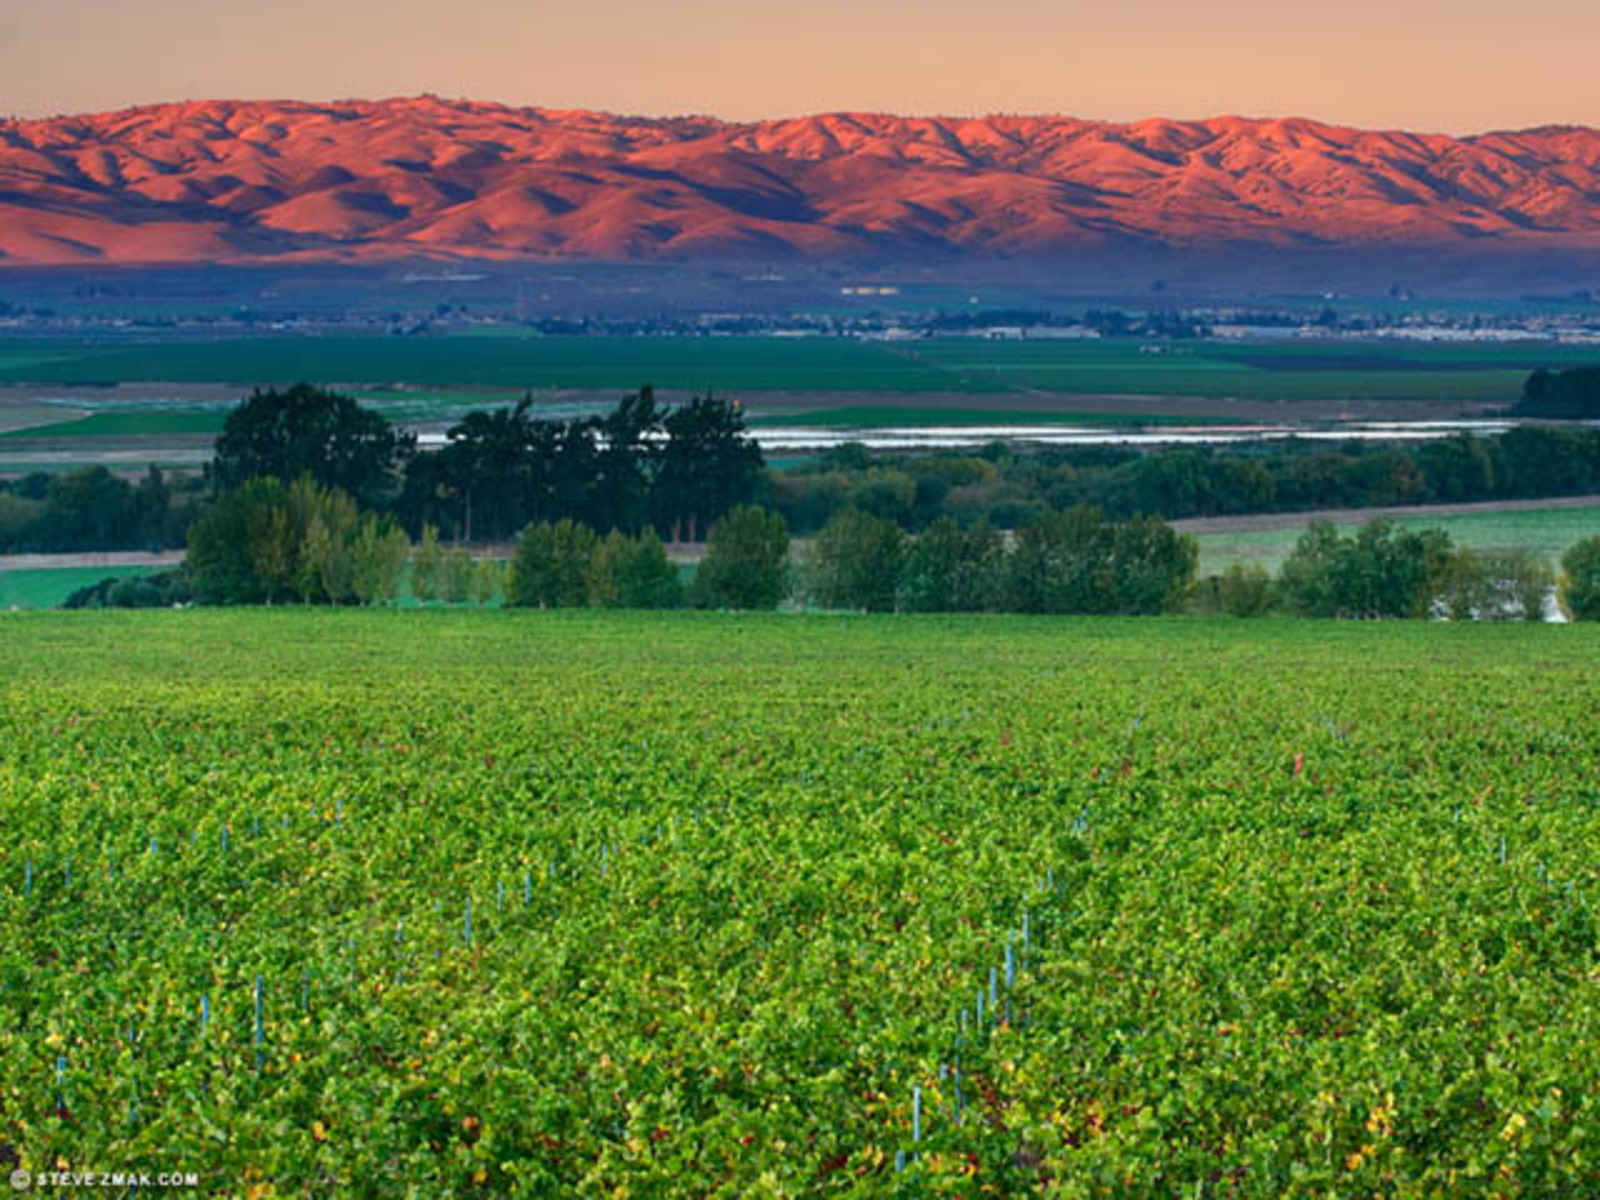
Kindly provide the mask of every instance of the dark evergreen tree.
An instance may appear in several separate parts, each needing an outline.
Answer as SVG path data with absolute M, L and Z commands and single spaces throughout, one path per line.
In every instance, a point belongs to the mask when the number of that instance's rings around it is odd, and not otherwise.
M 254 478 L 296 479 L 308 474 L 320 484 L 344 491 L 365 508 L 385 504 L 397 486 L 397 471 L 414 450 L 414 436 L 397 432 L 381 414 L 361 406 L 353 397 L 300 383 L 285 390 L 257 390 L 227 416 L 209 472 L 218 493 L 234 489 Z

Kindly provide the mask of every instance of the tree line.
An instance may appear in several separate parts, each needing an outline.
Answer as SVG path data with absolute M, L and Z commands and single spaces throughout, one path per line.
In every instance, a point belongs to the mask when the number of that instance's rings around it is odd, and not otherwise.
M 185 546 L 190 529 L 219 498 L 254 478 L 296 479 L 304 474 L 347 495 L 362 509 L 388 515 L 415 540 L 429 524 L 448 542 L 504 543 L 528 525 L 569 519 L 603 533 L 636 534 L 648 525 L 667 541 L 700 541 L 720 515 L 741 504 L 756 503 L 780 513 L 793 534 L 807 537 L 850 509 L 889 521 L 916 534 L 942 518 L 1015 532 L 1051 514 L 1089 506 L 1118 521 L 1143 513 L 1171 520 L 1195 516 L 1557 496 L 1600 492 L 1600 429 L 1523 425 L 1491 438 L 1464 434 L 1411 445 L 1289 441 L 1266 445 L 1141 450 L 1105 445 L 1016 450 L 996 442 L 976 452 L 880 455 L 851 443 L 782 471 L 769 471 L 737 405 L 708 395 L 669 409 L 646 386 L 601 415 L 554 419 L 536 417 L 531 402 L 469 413 L 448 429 L 443 446 L 429 450 L 351 397 L 305 385 L 255 392 L 230 413 L 204 475 L 150 471 L 133 483 L 98 467 L 0 482 L 0 552 L 154 549 Z M 1587 394 L 1600 369 L 1531 375 L 1528 395 Z
M 835 514 L 851 507 L 891 521 L 911 532 L 947 515 L 966 525 L 981 519 L 1014 530 L 1046 513 L 1086 505 L 1119 519 L 1142 513 L 1174 520 L 1190 517 L 1549 497 L 1600 492 L 1600 430 L 1527 425 L 1490 437 L 1461 434 L 1411 445 L 1375 444 L 1354 439 L 1337 445 L 1293 439 L 1263 445 L 1172 448 L 1148 451 L 1109 445 L 1040 448 L 1021 452 L 998 442 L 976 452 L 923 455 L 875 455 L 864 446 L 848 444 L 767 479 L 766 499 L 800 536 L 820 529 Z
M 1277 610 L 1304 617 L 1351 619 L 1449 618 L 1455 620 L 1544 620 L 1552 599 L 1571 620 L 1600 620 L 1600 535 L 1571 545 L 1561 558 L 1559 571 L 1535 552 L 1519 548 L 1481 550 L 1455 545 L 1443 530 L 1407 531 L 1380 517 L 1345 535 L 1329 522 L 1313 522 L 1301 536 L 1275 578 L 1259 565 L 1236 564 L 1198 584 L 1194 608 L 1252 618 Z
M 361 511 L 350 497 L 304 476 L 287 487 L 273 478 L 255 479 L 225 496 L 194 526 L 187 563 L 174 572 L 135 579 L 108 579 L 74 594 L 66 606 L 151 606 L 194 601 L 211 604 L 393 604 L 406 586 L 417 602 L 539 607 L 775 609 L 786 600 L 809 607 L 870 612 L 1003 612 L 1051 614 L 1146 614 L 1192 611 L 1259 617 L 1276 611 L 1313 618 L 1541 620 L 1552 596 L 1573 620 L 1600 620 L 1600 535 L 1575 544 L 1563 555 L 1560 572 L 1530 550 L 1460 548 L 1441 530 L 1410 531 L 1378 518 L 1345 535 L 1329 522 L 1312 522 L 1275 578 L 1259 565 L 1234 564 L 1220 575 L 1196 581 L 1197 543 L 1154 516 L 1114 520 L 1087 506 L 1045 516 L 1011 532 L 942 517 L 914 536 L 882 518 L 853 509 L 838 514 L 796 554 L 781 514 L 755 506 L 737 506 L 712 525 L 701 561 L 688 573 L 672 562 L 654 528 L 601 534 L 569 517 L 524 528 L 509 563 L 473 559 L 462 546 L 447 547 L 430 524 L 415 545 L 390 515 Z
M 764 463 L 757 443 L 746 434 L 740 406 L 708 395 L 671 409 L 658 404 L 650 387 L 623 398 L 608 414 L 559 420 L 535 418 L 529 396 L 514 406 L 471 412 L 447 430 L 442 448 L 419 452 L 414 435 L 397 433 L 381 415 L 358 404 L 353 398 L 301 384 L 283 391 L 256 391 L 227 417 L 210 474 L 221 492 L 259 477 L 294 478 L 306 473 L 323 485 L 340 489 L 363 507 L 387 511 L 415 535 L 430 524 L 449 540 L 480 542 L 508 540 L 529 524 L 571 520 L 599 530 L 634 533 L 648 525 L 675 540 L 697 541 L 721 514 L 756 495 Z

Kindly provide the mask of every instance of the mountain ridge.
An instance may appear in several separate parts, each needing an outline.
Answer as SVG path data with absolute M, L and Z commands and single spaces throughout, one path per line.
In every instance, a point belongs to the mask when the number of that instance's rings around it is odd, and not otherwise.
M 1296 117 L 1106 122 L 1059 116 L 915 117 L 849 111 L 739 123 L 706 116 L 642 117 L 418 97 L 371 101 L 192 101 L 54 118 L 0 121 L 0 265 L 259 261 L 354 262 L 392 259 L 1005 258 L 1062 255 L 1134 245 L 1182 249 L 1412 246 L 1600 249 L 1600 129 L 1562 124 L 1468 135 L 1367 130 Z

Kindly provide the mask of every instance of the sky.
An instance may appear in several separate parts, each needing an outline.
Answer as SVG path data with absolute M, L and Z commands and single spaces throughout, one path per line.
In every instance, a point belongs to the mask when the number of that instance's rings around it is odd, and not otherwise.
M 1591 62 L 1600 37 L 1600 5 L 1590 0 L 1348 0 L 1337 7 L 1270 0 L 740 0 L 0 0 L 0 115 L 35 117 L 189 99 L 282 98 L 320 100 L 418 95 L 651 115 L 708 114 L 739 120 L 851 109 L 912 114 L 1059 113 L 1106 120 L 1294 115 L 1359 126 L 1464 133 L 1556 123 L 1600 125 L 1600 81 Z

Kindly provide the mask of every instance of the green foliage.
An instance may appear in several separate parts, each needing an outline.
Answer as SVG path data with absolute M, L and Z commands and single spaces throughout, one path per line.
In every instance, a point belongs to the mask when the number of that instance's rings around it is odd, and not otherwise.
M 292 596 L 308 603 L 392 600 L 410 543 L 389 518 L 368 514 L 363 518 L 353 501 L 343 493 L 322 487 L 306 475 L 287 488 L 274 478 L 256 479 L 220 497 L 190 529 L 187 563 L 197 601 L 208 604 L 274 603 Z
M 295 479 L 307 474 L 325 487 L 344 491 L 366 507 L 379 504 L 392 492 L 395 474 L 414 447 L 414 436 L 396 433 L 381 413 L 364 408 L 350 396 L 299 383 L 283 391 L 258 389 L 229 414 L 217 441 L 211 474 L 219 490 L 232 490 L 257 477 Z
M 257 565 L 266 555 L 264 540 L 271 531 L 272 513 L 286 504 L 286 491 L 276 479 L 257 479 L 221 497 L 190 530 L 186 560 L 193 579 L 196 599 L 203 604 L 257 604 L 269 598 L 269 583 L 257 575 Z
M 479 607 L 489 606 L 505 587 L 506 573 L 504 564 L 488 558 L 479 560 L 473 573 L 472 598 Z
M 999 609 L 1004 603 L 1005 571 L 1005 547 L 1000 532 L 981 521 L 964 530 L 951 516 L 938 518 L 911 541 L 905 553 L 898 586 L 899 606 L 913 612 L 979 612 Z
M 1576 621 L 1600 621 L 1600 534 L 1580 541 L 1570 548 L 1561 558 L 1562 574 L 1560 585 L 1560 599 L 1565 611 Z
M 554 524 L 543 522 L 525 529 L 518 542 L 508 581 L 508 603 L 514 606 L 552 608 L 584 605 L 588 597 L 587 574 L 596 546 L 596 537 L 592 530 L 568 518 Z
M 1520 415 L 1545 418 L 1570 419 L 1592 419 L 1600 416 L 1600 367 L 1584 366 L 1553 372 L 1541 367 L 1531 373 L 1524 384 L 1520 400 L 1513 411 Z
M 1064 513 L 1054 513 L 1020 528 L 1007 564 L 1006 604 L 1012 611 L 1040 613 L 1111 613 L 1150 614 L 1182 608 L 1191 590 L 1198 554 L 1193 538 L 1178 534 L 1157 517 L 1138 517 L 1122 522 L 1105 522 L 1097 510 L 1081 506 Z
M 418 544 L 412 555 L 412 565 L 410 585 L 413 596 L 422 605 L 429 605 L 438 598 L 444 552 L 438 540 L 438 529 L 430 524 L 424 524 Z
M 1449 536 L 1438 530 L 1402 531 L 1387 519 L 1375 519 L 1360 527 L 1353 537 L 1342 537 L 1329 522 L 1312 522 L 1281 570 L 1280 588 L 1288 608 L 1304 616 L 1356 618 L 1425 617 L 1433 600 L 1446 590 L 1455 561 Z
M 475 574 L 473 560 L 464 548 L 457 547 L 444 555 L 441 564 L 439 583 L 439 597 L 447 605 L 464 605 L 471 597 Z
M 594 607 L 652 609 L 677 607 L 682 601 L 682 585 L 677 570 L 667 557 L 663 545 L 653 529 L 647 527 L 635 538 L 614 530 L 596 545 L 586 576 L 587 603 Z
M 1258 564 L 1236 564 L 1229 565 L 1218 581 L 1218 602 L 1221 610 L 1231 616 L 1242 618 L 1260 617 L 1266 614 L 1272 606 L 1272 581 L 1266 569 Z
M 788 589 L 788 533 L 781 515 L 747 505 L 733 509 L 711 528 L 706 554 L 696 570 L 692 599 L 696 606 L 737 609 L 775 609 Z
M 298 506 L 306 521 L 297 576 L 306 603 L 318 598 L 335 605 L 354 601 L 355 569 L 352 548 L 359 531 L 360 516 L 355 502 L 342 492 L 324 490 L 307 480 L 299 484 L 301 495 Z
M 655 472 L 651 497 L 657 528 L 672 530 L 673 541 L 696 540 L 722 515 L 753 498 L 758 485 L 763 459 L 757 442 L 746 435 L 743 413 L 737 404 L 717 400 L 709 395 L 692 397 L 689 403 L 667 413 L 661 423 L 666 437 Z
M 1509 619 L 1542 620 L 1545 600 L 1555 582 L 1554 572 L 1543 558 L 1525 549 L 1480 551 L 1464 547 L 1457 550 L 1445 574 L 1440 600 L 1446 614 L 1452 619 L 1504 620 Z
M 368 513 L 362 518 L 355 538 L 350 548 L 351 568 L 351 587 L 360 604 L 394 603 L 411 548 L 405 533 L 389 519 Z
M 65 609 L 114 607 L 119 608 L 160 608 L 188 603 L 193 597 L 187 570 L 181 568 L 169 571 L 112 576 L 71 592 L 59 606 Z
M 0 616 L 0 911 L 0 1070 L 7 1169 L 142 1169 L 153 1153 L 226 1195 L 753 1196 L 1549 1197 L 1600 1193 L 1595 912 L 1595 630 L 1410 624 L 924 617 L 846 620 L 797 614 L 194 611 Z M 921 1142 L 911 1142 L 911 1090 L 921 1089 Z M 999 1003 L 973 1018 L 994 967 Z
M 898 526 L 891 521 L 852 509 L 835 516 L 816 537 L 807 565 L 809 599 L 822 607 L 859 609 L 870 612 L 894 610 L 907 539 Z
M 1109 527 L 1109 561 L 1104 572 L 1105 603 L 1109 611 L 1131 614 L 1153 614 L 1180 610 L 1185 605 L 1191 590 L 1198 558 L 1197 545 L 1191 536 L 1177 533 L 1158 517 L 1135 517 Z

